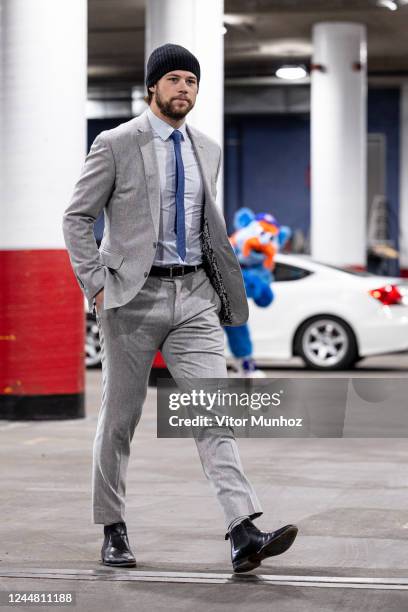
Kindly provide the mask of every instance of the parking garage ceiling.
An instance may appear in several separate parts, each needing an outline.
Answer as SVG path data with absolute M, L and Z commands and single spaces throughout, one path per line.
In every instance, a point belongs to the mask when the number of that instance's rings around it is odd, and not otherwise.
M 379 6 L 377 0 L 225 0 L 225 68 L 226 78 L 273 75 L 276 68 L 281 64 L 291 60 L 308 64 L 312 53 L 311 34 L 313 24 L 322 21 L 346 21 L 363 23 L 367 26 L 368 40 L 368 68 L 369 76 L 392 82 L 408 79 L 408 0 L 398 0 L 398 11 Z M 144 14 L 145 0 L 88 0 L 89 57 L 88 62 L 89 84 L 103 87 L 130 86 L 143 83 L 144 65 Z

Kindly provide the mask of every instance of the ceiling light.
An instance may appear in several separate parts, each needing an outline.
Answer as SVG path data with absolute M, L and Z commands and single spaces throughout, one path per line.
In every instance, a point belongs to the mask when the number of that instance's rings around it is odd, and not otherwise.
M 312 56 L 313 48 L 311 41 L 306 39 L 288 39 L 283 38 L 261 43 L 259 50 L 262 55 L 267 55 L 276 57 L 295 58 L 302 58 Z M 293 61 L 297 61 L 294 58 Z
M 398 9 L 398 5 L 396 1 L 394 0 L 377 0 L 377 5 L 381 7 L 387 8 L 390 10 L 395 11 Z
M 251 25 L 255 22 L 255 17 L 251 15 L 237 14 L 224 14 L 223 18 L 223 22 L 228 25 L 235 26 L 247 25 Z
M 305 78 L 307 75 L 306 71 L 304 67 L 299 65 L 286 65 L 280 67 L 275 73 L 277 77 L 282 79 L 289 80 L 295 80 Z

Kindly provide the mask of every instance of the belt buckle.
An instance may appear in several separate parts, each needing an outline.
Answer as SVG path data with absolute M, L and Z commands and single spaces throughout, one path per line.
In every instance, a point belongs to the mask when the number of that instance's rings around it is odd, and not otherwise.
M 175 276 L 180 276 L 184 277 L 184 266 L 178 265 L 177 265 L 171 268 L 172 271 L 176 269 L 181 269 L 181 273 L 179 274 L 175 274 Z
M 174 276 L 178 276 L 175 272 L 176 269 L 182 266 L 170 266 L 170 278 L 172 278 Z M 184 273 L 184 270 L 183 271 Z

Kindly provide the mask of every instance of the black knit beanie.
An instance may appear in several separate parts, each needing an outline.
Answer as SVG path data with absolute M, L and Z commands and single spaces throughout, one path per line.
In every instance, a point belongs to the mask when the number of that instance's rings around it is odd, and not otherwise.
M 198 84 L 200 80 L 200 65 L 197 59 L 192 53 L 182 46 L 174 44 L 165 44 L 153 50 L 147 62 L 146 79 L 146 87 L 152 86 L 165 74 L 174 70 L 183 70 L 191 72 L 197 77 Z

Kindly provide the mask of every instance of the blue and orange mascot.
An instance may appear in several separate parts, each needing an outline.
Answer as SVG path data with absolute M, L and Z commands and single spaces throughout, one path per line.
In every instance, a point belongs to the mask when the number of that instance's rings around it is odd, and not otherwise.
M 255 214 L 250 208 L 241 208 L 234 215 L 234 233 L 229 238 L 240 263 L 248 299 L 252 298 L 256 305 L 263 308 L 267 307 L 273 302 L 274 296 L 272 287 L 275 255 L 284 247 L 291 235 L 290 227 L 280 225 L 272 214 L 266 213 Z M 243 376 L 263 376 L 262 371 L 257 368 L 253 357 L 253 348 L 248 323 L 241 326 L 224 328 L 227 335 L 230 350 L 235 359 L 234 367 L 236 375 Z

